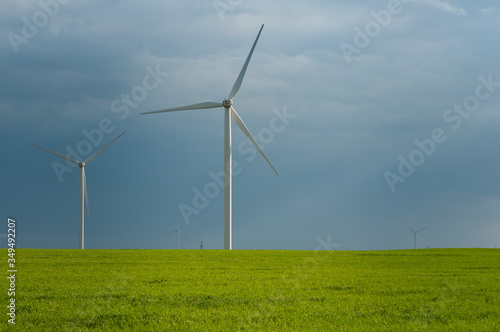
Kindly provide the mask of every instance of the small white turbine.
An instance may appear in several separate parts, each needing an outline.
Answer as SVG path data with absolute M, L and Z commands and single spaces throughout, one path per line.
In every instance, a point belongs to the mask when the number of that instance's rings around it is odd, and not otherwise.
M 413 233 L 414 231 L 414 249 L 418 248 L 417 247 L 417 233 L 418 233 L 430 227 L 431 226 L 427 226 L 417 231 L 416 231 L 407 225 L 405 223 L 405 226 L 409 228 Z
M 61 154 L 39 146 L 32 144 L 34 146 L 41 149 L 56 155 L 60 157 L 76 164 L 80 167 L 80 176 L 79 199 L 79 248 L 84 250 L 84 206 L 86 201 L 88 214 L 90 215 L 87 191 L 86 179 L 84 166 L 88 163 L 94 159 L 104 150 L 126 132 L 125 131 L 101 149 L 91 156 L 82 162 L 76 160 L 69 156 Z
M 231 143 L 231 126 L 230 117 L 232 117 L 236 124 L 260 153 L 277 175 L 279 175 L 258 144 L 242 120 L 233 107 L 233 98 L 239 90 L 252 55 L 264 25 L 262 25 L 248 56 L 237 78 L 227 99 L 220 102 L 207 102 L 172 108 L 149 112 L 145 112 L 140 114 L 148 114 L 187 110 L 203 109 L 224 107 L 225 111 L 224 130 L 224 249 L 232 250 L 232 166 Z
M 177 233 L 177 249 L 179 249 L 179 237 L 181 236 L 185 238 L 187 241 L 187 239 L 184 235 L 181 231 L 180 231 L 179 226 L 176 230 L 166 233 L 167 234 Z

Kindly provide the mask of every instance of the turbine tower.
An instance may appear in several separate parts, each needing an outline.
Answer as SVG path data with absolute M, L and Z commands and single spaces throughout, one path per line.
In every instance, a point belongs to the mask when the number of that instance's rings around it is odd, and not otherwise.
M 91 156 L 82 162 L 78 161 L 67 155 L 63 155 L 45 148 L 32 144 L 33 146 L 51 153 L 78 165 L 80 169 L 79 204 L 79 248 L 84 250 L 84 206 L 86 201 L 88 214 L 90 215 L 87 191 L 86 179 L 84 166 L 95 158 L 110 145 L 126 132 L 124 131 L 117 137 L 101 149 Z
M 184 106 L 143 113 L 140 114 L 148 114 L 178 111 L 224 107 L 225 112 L 224 123 L 224 249 L 232 250 L 232 165 L 231 142 L 231 125 L 230 116 L 236 124 L 260 153 L 277 175 L 279 174 L 266 156 L 240 117 L 233 107 L 233 98 L 239 90 L 252 55 L 259 38 L 264 25 L 262 25 L 248 56 L 237 78 L 227 99 L 220 102 L 205 102 Z
M 405 223 L 405 226 L 409 228 L 413 233 L 414 231 L 414 249 L 418 248 L 417 247 L 417 233 L 418 233 L 430 227 L 431 226 L 427 226 L 417 231 L 416 231 L 407 225 Z
M 169 232 L 166 234 L 177 233 L 177 249 L 179 249 L 179 236 L 180 236 L 184 237 L 187 241 L 187 239 L 181 231 L 180 232 L 179 226 L 176 230 Z

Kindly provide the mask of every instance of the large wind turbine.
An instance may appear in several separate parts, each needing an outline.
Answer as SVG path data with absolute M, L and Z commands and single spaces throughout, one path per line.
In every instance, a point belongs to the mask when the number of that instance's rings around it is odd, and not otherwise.
M 404 225 L 410 229 L 410 230 L 414 232 L 414 249 L 418 248 L 417 247 L 417 240 L 416 242 L 417 237 L 417 233 L 418 233 L 430 227 L 431 226 L 427 226 L 417 231 L 416 231 L 407 225 L 406 224 Z
M 86 201 L 88 214 L 90 214 L 89 209 L 89 205 L 88 201 L 86 179 L 84 166 L 88 163 L 94 159 L 104 150 L 126 132 L 124 131 L 117 137 L 101 149 L 91 156 L 82 162 L 76 160 L 69 156 L 61 154 L 39 146 L 32 144 L 34 146 L 41 149 L 56 155 L 67 160 L 76 164 L 80 167 L 80 175 L 79 198 L 79 248 L 84 250 L 84 206 Z
M 187 110 L 215 108 L 224 107 L 225 111 L 224 126 L 224 249 L 232 249 L 232 166 L 231 143 L 231 126 L 230 117 L 232 117 L 236 124 L 253 144 L 278 176 L 279 175 L 258 144 L 242 120 L 233 107 L 233 99 L 240 88 L 247 68 L 256 45 L 264 25 L 262 25 L 248 56 L 237 78 L 227 99 L 220 102 L 205 102 L 179 107 L 172 108 L 149 112 L 145 112 L 140 114 L 148 114 Z

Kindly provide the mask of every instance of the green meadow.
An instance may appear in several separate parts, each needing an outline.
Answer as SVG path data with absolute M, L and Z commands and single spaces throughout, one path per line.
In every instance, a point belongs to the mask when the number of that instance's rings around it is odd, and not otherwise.
M 16 325 L 8 324 L 8 279 L 4 278 L 3 307 L 1 330 L 26 331 L 500 331 L 500 249 L 438 249 L 375 251 L 351 251 L 167 250 L 78 250 L 16 249 Z M 3 249 L 5 273 L 7 269 L 7 250 Z

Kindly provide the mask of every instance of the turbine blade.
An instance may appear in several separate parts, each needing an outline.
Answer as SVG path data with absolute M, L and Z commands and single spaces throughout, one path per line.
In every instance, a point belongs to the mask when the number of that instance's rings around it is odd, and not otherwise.
M 141 115 L 159 113 L 177 111 L 185 110 L 206 109 L 211 108 L 222 107 L 223 105 L 222 103 L 218 102 L 203 102 L 201 103 L 200 103 L 184 106 L 166 109 L 156 111 L 146 112 L 140 113 Z
M 126 132 L 125 130 L 124 132 L 123 132 L 109 143 L 97 152 L 91 156 L 86 160 L 85 159 L 84 163 L 87 163 L 93 160 L 94 159 L 103 151 L 110 145 Z
M 258 40 L 260 36 L 262 30 L 264 26 L 264 24 L 262 24 L 262 25 L 257 36 L 255 41 L 245 62 L 237 78 L 229 95 L 228 99 L 232 99 L 236 94 L 240 88 L 248 65 Z
M 50 150 L 33 144 L 31 144 L 31 145 L 56 155 L 60 157 L 76 164 L 80 164 L 78 163 L 80 162 L 68 156 L 66 156 L 56 152 Z
M 87 209 L 88 215 L 90 217 L 89 203 L 88 199 L 87 190 L 86 177 L 85 172 L 85 168 L 83 167 L 82 169 L 84 181 L 84 192 Z
M 417 233 L 422 231 L 430 227 L 431 226 L 427 226 L 423 228 L 418 231 L 417 232 Z
M 411 227 L 406 224 L 403 224 L 412 231 L 415 232 L 415 230 L 411 228 Z
M 279 176 L 278 172 L 276 170 L 264 153 L 246 126 L 233 107 L 231 107 L 231 113 L 232 117 L 237 125 L 257 149 L 267 162 L 277 175 Z

